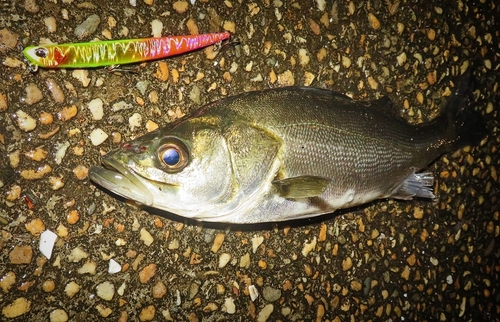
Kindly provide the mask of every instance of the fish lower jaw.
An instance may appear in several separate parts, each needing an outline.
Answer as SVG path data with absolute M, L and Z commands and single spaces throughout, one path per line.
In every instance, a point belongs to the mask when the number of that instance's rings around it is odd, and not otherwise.
M 145 185 L 141 183 L 139 179 L 134 175 L 128 172 L 123 173 L 100 167 L 92 166 L 89 172 L 89 176 L 92 181 L 102 187 L 116 194 L 140 204 L 147 206 L 153 206 L 154 200 L 153 196 Z

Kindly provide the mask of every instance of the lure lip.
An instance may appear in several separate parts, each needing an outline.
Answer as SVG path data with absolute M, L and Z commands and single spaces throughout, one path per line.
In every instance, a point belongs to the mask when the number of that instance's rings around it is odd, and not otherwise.
M 89 176 L 91 180 L 104 188 L 125 198 L 134 200 L 138 203 L 148 206 L 153 206 L 154 199 L 148 188 L 144 185 L 136 175 L 120 164 L 120 162 L 112 158 L 103 157 L 102 163 L 105 167 L 91 166 L 89 173 Z

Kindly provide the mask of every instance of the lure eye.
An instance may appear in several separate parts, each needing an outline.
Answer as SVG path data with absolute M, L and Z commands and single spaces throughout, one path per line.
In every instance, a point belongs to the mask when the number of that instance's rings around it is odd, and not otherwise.
M 159 148 L 158 153 L 158 157 L 161 162 L 164 166 L 167 172 L 174 173 L 180 171 L 188 164 L 189 160 L 189 156 L 188 151 L 185 145 L 181 142 L 177 140 L 174 140 L 163 145 Z
M 46 58 L 48 55 L 48 50 L 46 48 L 42 47 L 37 47 L 34 52 L 37 57 L 42 58 Z

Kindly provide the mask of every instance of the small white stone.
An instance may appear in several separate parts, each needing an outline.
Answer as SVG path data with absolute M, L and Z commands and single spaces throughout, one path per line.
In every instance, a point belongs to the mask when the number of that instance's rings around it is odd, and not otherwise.
M 140 127 L 142 122 L 142 116 L 138 113 L 134 113 L 129 119 L 129 124 L 132 132 L 136 127 Z
M 126 284 L 124 281 L 121 286 L 118 288 L 117 293 L 121 296 L 123 296 L 126 286 Z
M 82 259 L 87 258 L 89 255 L 79 247 L 75 247 L 68 256 L 68 261 L 71 262 L 78 262 Z
M 152 235 L 144 228 L 141 228 L 140 233 L 140 238 L 144 243 L 147 246 L 149 246 L 153 243 L 154 239 Z
M 117 273 L 121 271 L 121 265 L 113 259 L 110 259 L 109 261 L 108 272 L 109 274 L 113 274 Z
M 97 99 L 94 99 L 88 103 L 88 108 L 90 111 L 92 115 L 92 119 L 95 120 L 101 120 L 103 117 L 104 113 L 103 106 L 103 101 L 99 98 L 95 98 Z
M 67 312 L 62 309 L 55 309 L 50 313 L 49 318 L 50 322 L 63 322 L 68 321 L 69 318 Z
M 105 133 L 102 129 L 98 128 L 92 131 L 90 135 L 90 139 L 93 145 L 96 146 L 100 145 L 101 144 L 108 138 L 108 134 Z
M 109 301 L 113 298 L 115 290 L 113 284 L 107 281 L 106 281 L 102 283 L 98 285 L 97 284 L 96 290 L 97 296 L 104 300 Z
M 21 110 L 18 110 L 16 113 L 17 118 L 17 122 L 20 129 L 27 132 L 34 130 L 36 127 L 36 120 L 28 114 Z
M 236 312 L 236 308 L 233 299 L 230 297 L 226 298 L 225 297 L 225 301 L 224 305 L 225 309 L 228 314 L 234 314 Z
M 219 262 L 219 268 L 221 268 L 225 267 L 230 260 L 231 259 L 231 255 L 227 253 L 224 253 L 220 255 Z
M 67 149 L 70 145 L 69 141 L 65 141 L 64 143 L 61 143 L 57 145 L 57 150 L 55 154 L 55 161 L 58 165 L 62 163 L 62 159 L 63 159 L 66 153 Z
M 252 249 L 253 253 L 257 253 L 256 252 L 259 246 L 263 243 L 265 237 L 259 236 L 254 235 L 252 239 Z
M 304 243 L 304 246 L 302 250 L 302 254 L 304 257 L 308 256 L 308 255 L 311 251 L 315 249 L 317 241 L 316 237 L 314 237 L 312 241 L 309 243 Z
M 49 230 L 45 230 L 40 236 L 40 240 L 39 249 L 42 254 L 43 255 L 48 259 L 50 259 L 52 254 L 53 247 L 57 238 L 57 234 Z
M 258 298 L 259 294 L 259 293 L 256 287 L 252 284 L 253 285 L 248 286 L 248 289 L 251 300 L 254 301 Z
M 163 24 L 160 20 L 156 19 L 154 19 L 151 23 L 152 33 L 153 37 L 161 37 L 162 35 Z
M 268 320 L 274 309 L 274 308 L 273 304 L 267 304 L 259 313 L 257 317 L 257 322 L 264 322 Z

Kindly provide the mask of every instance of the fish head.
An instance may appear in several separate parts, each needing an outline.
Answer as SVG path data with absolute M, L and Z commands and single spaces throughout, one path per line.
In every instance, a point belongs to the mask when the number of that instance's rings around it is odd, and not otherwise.
M 157 130 L 124 144 L 102 157 L 102 163 L 105 167 L 91 167 L 90 178 L 96 183 L 110 191 L 141 204 L 166 211 L 186 217 L 193 218 L 203 212 L 209 212 L 222 203 L 228 203 L 234 190 L 234 182 L 233 178 L 230 153 L 228 147 L 219 127 L 211 121 L 201 121 L 195 118 L 181 122 L 171 127 Z

